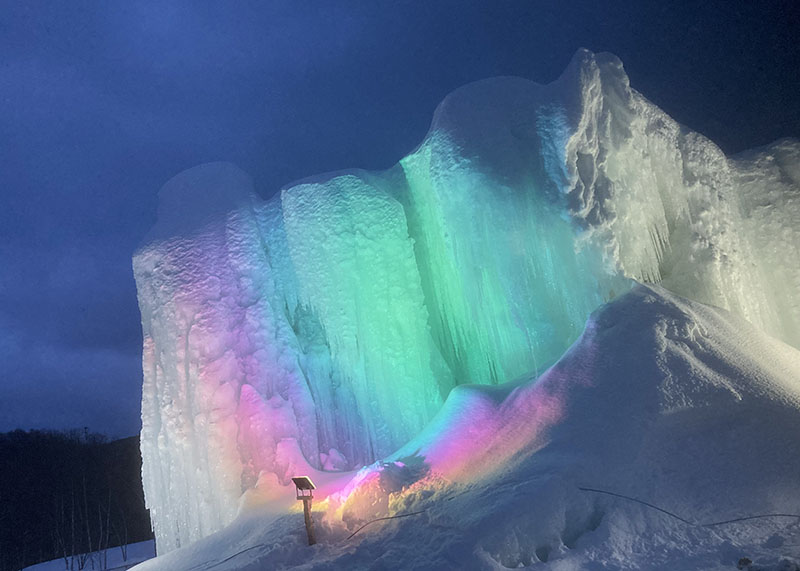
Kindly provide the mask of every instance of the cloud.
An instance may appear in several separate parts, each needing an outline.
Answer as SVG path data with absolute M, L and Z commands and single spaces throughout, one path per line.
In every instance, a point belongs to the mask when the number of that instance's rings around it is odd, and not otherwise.
M 19 428 L 45 428 L 58 429 L 88 426 L 93 430 L 119 437 L 131 435 L 138 431 L 140 424 L 138 406 L 141 396 L 140 379 L 133 373 L 140 369 L 141 357 L 110 349 L 79 349 L 47 343 L 34 335 L 23 335 L 3 325 L 0 329 L 0 359 L 4 361 L 3 397 L 0 401 L 0 432 Z

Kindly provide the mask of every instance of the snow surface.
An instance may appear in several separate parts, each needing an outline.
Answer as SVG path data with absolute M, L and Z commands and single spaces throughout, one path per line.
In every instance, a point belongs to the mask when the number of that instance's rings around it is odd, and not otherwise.
M 727 311 L 682 299 L 659 287 L 639 286 L 592 314 L 582 335 L 560 360 L 540 376 L 496 387 L 465 385 L 454 390 L 433 423 L 392 457 L 361 470 L 340 492 L 317 494 L 314 514 L 319 544 L 307 547 L 301 512 L 267 515 L 254 505 L 225 529 L 189 547 L 174 551 L 137 567 L 142 571 L 169 569 L 498 569 L 532 565 L 544 569 L 733 569 L 741 557 L 748 557 L 761 569 L 777 569 L 781 559 L 800 560 L 800 517 L 773 517 L 706 527 L 698 525 L 769 513 L 800 514 L 800 382 L 800 351 L 768 336 Z M 645 501 L 683 518 L 686 522 L 631 500 L 583 491 L 579 487 L 609 491 Z M 410 517 L 374 522 L 351 538 L 347 537 L 364 524 L 377 518 L 418 512 Z
M 87 571 L 124 571 L 155 556 L 155 544 L 154 539 L 127 545 L 126 557 L 123 557 L 122 547 L 111 548 L 90 554 L 87 558 L 83 568 Z M 79 569 L 80 554 L 69 558 L 69 564 L 63 559 L 57 559 L 37 564 L 25 568 L 21 571 L 73 571 Z
M 233 165 L 214 163 L 181 173 L 162 188 L 158 223 L 133 258 L 144 333 L 142 421 L 143 482 L 160 554 L 220 531 L 250 505 L 279 515 L 291 476 L 313 473 L 330 491 L 349 479 L 348 472 L 385 458 L 416 457 L 409 440 L 436 453 L 424 461 L 408 461 L 393 481 L 442 461 L 448 475 L 490 468 L 470 446 L 462 458 L 459 441 L 485 440 L 499 467 L 515 460 L 515 437 L 537 448 L 537 430 L 559 425 L 563 402 L 539 388 L 515 419 L 493 415 L 493 402 L 511 403 L 500 384 L 542 373 L 576 340 L 593 309 L 627 292 L 635 281 L 658 282 L 677 294 L 726 309 L 787 344 L 800 347 L 800 145 L 789 140 L 729 159 L 709 140 L 679 125 L 630 87 L 620 62 L 615 56 L 580 51 L 559 80 L 545 87 L 520 78 L 494 78 L 463 87 L 447 97 L 437 109 L 429 134 L 418 148 L 385 173 L 350 171 L 316 177 L 291 185 L 266 203 L 256 198 L 249 177 Z M 505 446 L 490 446 L 491 434 L 460 431 L 460 406 L 501 432 L 507 422 L 520 428 Z M 693 397 L 683 384 L 674 397 L 676 410 Z M 609 453 L 624 454 L 609 432 Z M 598 434 L 611 429 L 598 423 L 590 429 Z M 453 435 L 445 444 L 435 438 L 441 432 Z M 481 390 L 462 388 L 466 383 L 484 385 Z

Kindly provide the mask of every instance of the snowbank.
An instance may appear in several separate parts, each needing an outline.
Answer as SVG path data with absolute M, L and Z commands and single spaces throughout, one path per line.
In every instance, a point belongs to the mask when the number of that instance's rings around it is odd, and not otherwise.
M 88 571 L 124 571 L 155 556 L 155 543 L 153 539 L 124 546 L 115 547 L 88 554 L 83 554 L 49 561 L 26 567 L 21 571 L 73 571 L 81 569 Z

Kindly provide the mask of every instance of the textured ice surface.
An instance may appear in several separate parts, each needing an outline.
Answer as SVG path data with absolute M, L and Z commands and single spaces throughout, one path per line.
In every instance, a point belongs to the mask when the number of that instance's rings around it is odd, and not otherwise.
M 731 159 L 705 138 L 680 126 L 631 88 L 618 59 L 580 51 L 560 79 L 546 87 L 518 78 L 493 78 L 458 89 L 439 106 L 426 140 L 395 167 L 383 173 L 352 171 L 316 177 L 288 187 L 265 203 L 255 197 L 249 177 L 230 164 L 209 164 L 181 173 L 162 188 L 158 223 L 133 258 L 144 332 L 142 427 L 143 479 L 160 553 L 213 533 L 234 519 L 244 493 L 254 489 L 265 498 L 299 471 L 356 469 L 401 448 L 433 419 L 453 387 L 467 382 L 493 386 L 547 368 L 577 338 L 592 309 L 630 289 L 631 279 L 659 283 L 682 295 L 731 310 L 772 335 L 800 347 L 800 161 L 800 143 L 787 141 Z

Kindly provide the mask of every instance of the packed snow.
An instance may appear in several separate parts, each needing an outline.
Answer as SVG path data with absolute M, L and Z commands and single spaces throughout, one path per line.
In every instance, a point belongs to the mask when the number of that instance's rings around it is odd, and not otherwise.
M 800 307 L 800 143 L 789 139 L 730 159 L 706 138 L 679 125 L 630 87 L 621 64 L 614 56 L 580 51 L 557 82 L 543 86 L 520 78 L 494 78 L 463 87 L 442 101 L 423 144 L 387 172 L 350 171 L 315 177 L 286 187 L 269 202 L 256 198 L 250 178 L 233 165 L 214 162 L 177 175 L 162 188 L 158 222 L 133 258 L 144 333 L 142 428 L 143 482 L 160 554 L 206 540 L 153 561 L 150 568 L 177 569 L 230 557 L 227 567 L 334 566 L 398 555 L 413 566 L 517 566 L 545 560 L 556 570 L 591 564 L 626 567 L 625 550 L 665 562 L 671 557 L 701 557 L 690 565 L 724 565 L 743 544 L 755 555 L 777 553 L 754 540 L 766 529 L 784 541 L 796 541 L 796 520 L 777 519 L 720 529 L 691 526 L 635 502 L 577 488 L 595 486 L 645 500 L 699 523 L 774 510 L 797 512 L 797 435 Z M 320 485 L 321 545 L 309 550 L 301 545 L 290 477 L 309 474 Z M 424 513 L 370 526 L 348 542 L 347 533 L 370 519 L 416 511 Z M 660 283 L 672 292 L 634 285 L 638 282 Z
M 53 560 L 26 567 L 21 571 L 124 571 L 155 556 L 155 544 L 153 540 L 141 542 L 110 548 L 87 554 L 81 554 Z

